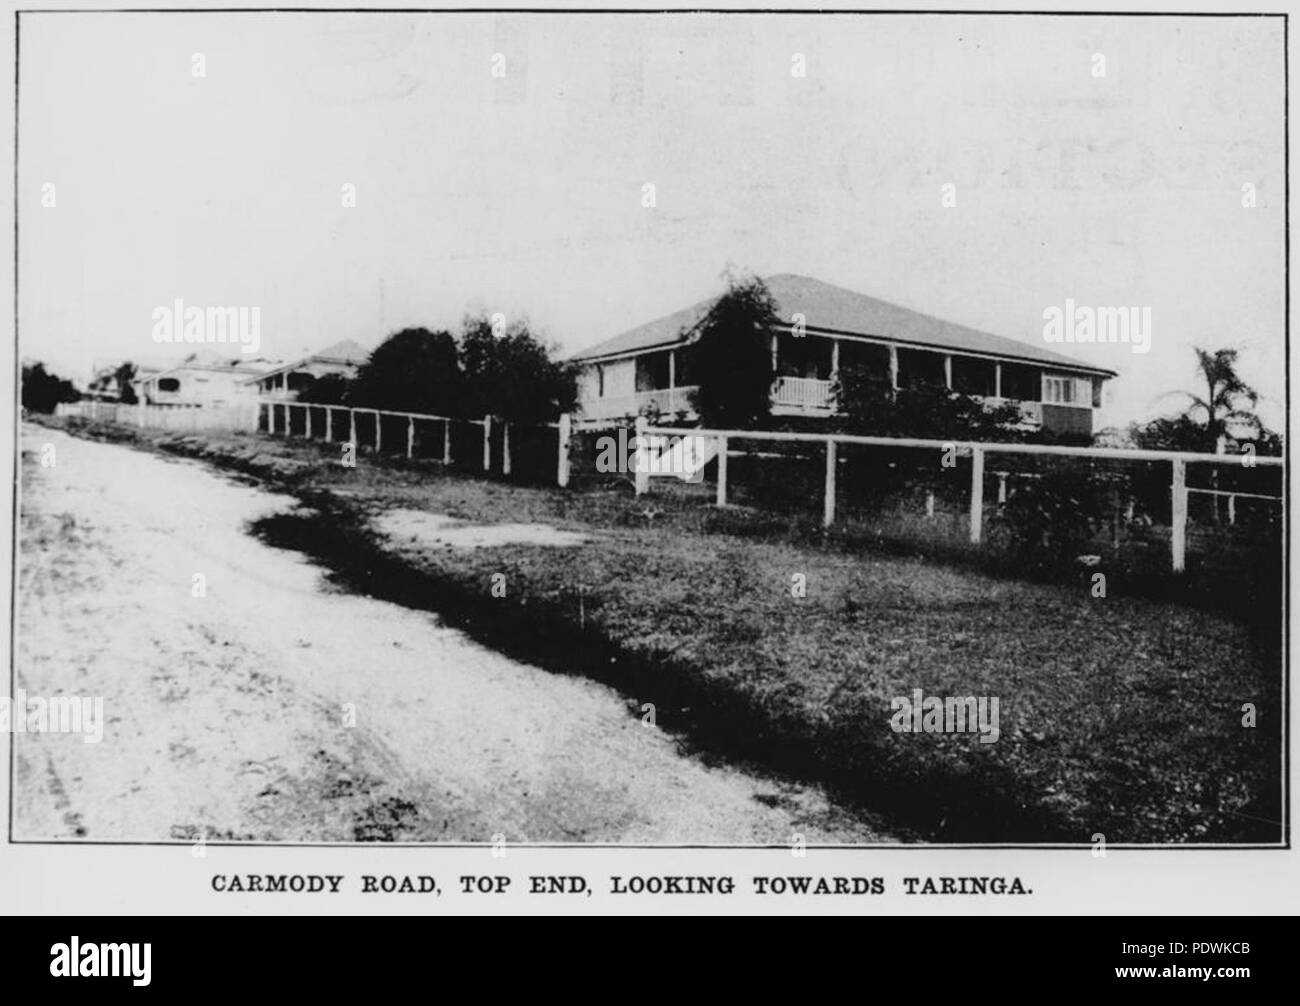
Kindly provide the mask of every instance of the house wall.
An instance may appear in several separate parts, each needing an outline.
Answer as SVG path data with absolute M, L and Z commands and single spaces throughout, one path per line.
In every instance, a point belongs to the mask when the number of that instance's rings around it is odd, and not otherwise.
M 253 389 L 244 383 L 250 375 L 236 371 L 220 371 L 180 369 L 150 378 L 145 384 L 146 400 L 160 404 L 222 404 L 246 400 L 253 394 Z M 179 389 L 171 392 L 161 391 L 158 386 L 159 378 L 171 377 L 180 381 Z
M 584 366 L 579 376 L 579 403 L 585 414 L 591 417 L 603 417 L 612 413 L 601 407 L 602 401 L 614 405 L 613 399 L 624 399 L 624 404 L 630 408 L 630 403 L 636 392 L 636 368 L 635 357 L 621 360 Z M 604 396 L 599 395 L 598 366 L 604 369 Z
M 634 395 L 636 391 L 636 368 L 635 359 L 631 358 L 604 364 L 604 397 L 621 397 Z
M 598 376 L 596 366 L 592 365 L 585 365 L 579 372 L 577 381 L 578 391 L 578 400 L 579 404 L 595 401 L 598 397 Z
M 1091 436 L 1093 429 L 1093 411 L 1090 407 L 1086 408 L 1042 403 L 1042 425 L 1044 430 L 1056 433 L 1079 434 Z

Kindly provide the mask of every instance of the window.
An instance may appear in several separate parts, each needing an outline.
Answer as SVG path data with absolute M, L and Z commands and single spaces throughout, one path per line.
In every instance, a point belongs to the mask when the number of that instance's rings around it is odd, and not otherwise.
M 597 397 L 605 397 L 605 373 L 603 365 L 596 365 L 597 391 Z
M 1082 386 L 1085 382 L 1072 377 L 1045 376 L 1043 386 L 1043 402 L 1055 404 L 1074 405 L 1083 404 L 1092 397 L 1089 393 L 1085 393 Z
M 180 381 L 176 378 L 160 378 L 157 383 L 158 390 L 161 392 L 178 392 L 180 389 Z

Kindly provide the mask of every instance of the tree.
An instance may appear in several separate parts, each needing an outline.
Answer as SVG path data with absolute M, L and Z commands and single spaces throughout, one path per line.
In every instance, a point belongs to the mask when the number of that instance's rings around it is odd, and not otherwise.
M 53 413 L 56 405 L 63 402 L 74 402 L 80 400 L 81 395 L 70 381 L 46 372 L 43 363 L 38 362 L 33 364 L 24 364 L 22 370 L 21 401 L 24 408 L 34 412 Z
M 577 366 L 554 358 L 556 349 L 531 332 L 526 321 L 519 321 L 502 331 L 485 316 L 466 316 L 463 322 L 459 350 L 463 379 L 463 415 L 470 416 L 493 415 L 513 422 L 542 423 L 554 421 L 561 413 L 574 411 L 577 401 Z
M 1234 349 L 1221 349 L 1212 353 L 1195 346 L 1199 373 L 1206 385 L 1205 397 L 1189 391 L 1172 392 L 1190 397 L 1191 404 L 1183 415 L 1189 418 L 1197 418 L 1198 413 L 1205 413 L 1204 427 L 1211 450 L 1218 446 L 1226 433 L 1228 422 L 1235 421 L 1259 429 L 1260 424 L 1252 409 L 1258 402 L 1258 393 L 1244 382 L 1236 372 L 1238 351 Z M 1243 407 L 1248 402 L 1251 409 Z
M 362 407 L 440 415 L 457 415 L 461 404 L 461 378 L 456 344 L 452 335 L 445 331 L 432 332 L 424 328 L 406 328 L 388 337 L 361 367 L 350 389 L 350 403 Z
M 114 372 L 114 378 L 117 388 L 119 401 L 124 404 L 136 404 L 138 399 L 132 384 L 137 374 L 137 366 L 128 361 L 119 365 Z
M 770 344 L 779 323 L 775 301 L 763 281 L 756 277 L 741 278 L 727 274 L 728 289 L 711 307 L 704 318 L 683 333 L 688 339 L 692 376 L 698 387 L 692 398 L 692 404 L 705 426 L 721 428 L 746 428 L 763 423 L 770 416 L 773 375 Z

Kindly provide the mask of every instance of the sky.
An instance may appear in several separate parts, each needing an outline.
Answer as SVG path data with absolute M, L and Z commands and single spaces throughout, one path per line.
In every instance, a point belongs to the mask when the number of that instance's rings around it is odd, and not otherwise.
M 1175 412 L 1184 401 L 1168 393 L 1198 387 L 1192 346 L 1241 349 L 1241 374 L 1264 396 L 1259 411 L 1275 429 L 1283 424 L 1285 360 L 1283 41 L 1278 19 L 839 15 L 151 14 L 22 15 L 19 126 L 19 352 L 81 381 L 94 361 L 178 356 L 152 340 L 154 308 L 169 304 L 260 307 L 262 352 L 288 359 L 347 337 L 371 347 L 401 327 L 455 328 L 468 310 L 522 318 L 569 353 L 719 292 L 724 269 L 807 275 L 959 323 L 1040 345 L 1048 307 L 1150 307 L 1150 352 L 1120 344 L 1050 347 L 1116 372 L 1098 427 Z

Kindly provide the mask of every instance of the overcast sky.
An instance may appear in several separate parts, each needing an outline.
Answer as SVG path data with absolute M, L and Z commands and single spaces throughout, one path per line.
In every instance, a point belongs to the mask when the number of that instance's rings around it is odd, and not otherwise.
M 20 191 L 20 351 L 84 380 L 92 359 L 157 357 L 150 312 L 168 304 L 260 306 L 263 350 L 286 358 L 346 337 L 370 346 L 401 326 L 454 327 L 469 308 L 522 314 L 570 352 L 717 292 L 724 266 L 807 275 L 1005 336 L 1042 344 L 1043 310 L 1056 304 L 1151 307 L 1152 351 L 1138 356 L 1124 346 L 1052 347 L 1118 372 L 1103 422 L 1121 422 L 1172 410 L 1161 392 L 1194 386 L 1193 346 L 1242 348 L 1242 372 L 1266 397 L 1264 416 L 1280 426 L 1284 391 L 1283 29 L 1277 19 L 734 15 L 401 15 L 157 14 L 24 15 L 21 24 Z M 356 185 L 356 207 L 341 206 L 343 184 Z M 55 185 L 56 206 L 41 206 L 43 184 Z M 1255 185 L 1255 207 L 1243 208 L 1243 183 Z M 941 204 L 945 183 L 955 184 L 956 206 Z M 202 53 L 207 76 L 193 77 L 194 54 Z M 491 76 L 496 53 L 504 56 L 505 78 Z M 655 185 L 655 207 L 642 205 L 646 183 Z M 801 53 L 807 76 L 791 75 Z

